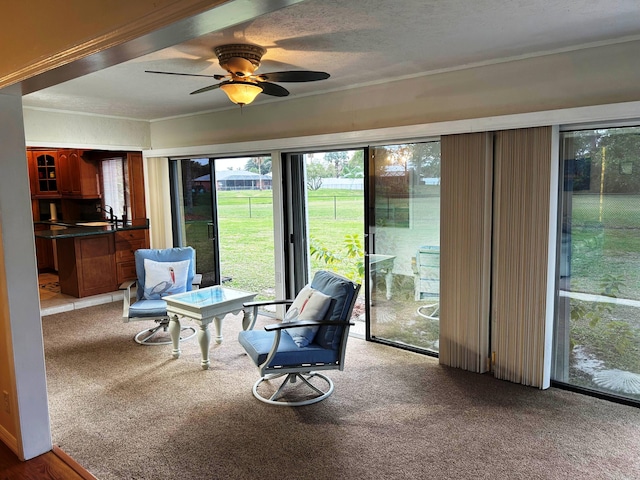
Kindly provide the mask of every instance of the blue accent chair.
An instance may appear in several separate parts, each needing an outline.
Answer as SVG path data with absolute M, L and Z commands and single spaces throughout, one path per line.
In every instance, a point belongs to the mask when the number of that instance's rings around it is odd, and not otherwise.
M 137 279 L 123 283 L 119 289 L 124 290 L 123 313 L 123 319 L 125 323 L 133 321 L 152 321 L 157 322 L 155 326 L 144 330 L 135 335 L 134 340 L 138 343 L 144 345 L 165 345 L 173 343 L 167 331 L 169 323 L 166 307 L 166 303 L 162 298 L 163 292 L 150 292 L 152 287 L 149 283 L 145 269 L 145 258 L 154 262 L 165 262 L 172 264 L 179 262 L 189 261 L 186 271 L 185 291 L 190 291 L 199 287 L 201 280 L 201 275 L 195 273 L 195 250 L 191 247 L 178 247 L 166 249 L 139 249 L 134 252 Z M 181 340 L 186 340 L 193 337 L 196 333 L 195 328 L 190 326 L 182 327 Z M 132 290 L 135 285 L 135 294 L 132 298 Z
M 258 308 L 267 305 L 291 305 L 295 300 L 281 300 L 246 303 L 245 308 L 253 308 L 253 320 L 246 330 L 239 332 L 239 342 L 259 370 L 261 377 L 253 386 L 253 394 L 259 400 L 269 404 L 295 406 L 312 404 L 325 399 L 333 393 L 334 388 L 333 381 L 317 371 L 333 369 L 343 370 L 346 347 L 351 321 L 351 315 L 361 286 L 330 271 L 317 271 L 311 283 L 311 288 L 331 297 L 328 309 L 323 318 L 278 323 L 265 326 L 263 330 L 253 330 Z M 317 331 L 310 344 L 302 347 L 295 343 L 291 335 L 285 333 L 289 328 L 317 327 Z M 279 387 L 273 385 L 271 380 L 284 376 L 284 380 Z

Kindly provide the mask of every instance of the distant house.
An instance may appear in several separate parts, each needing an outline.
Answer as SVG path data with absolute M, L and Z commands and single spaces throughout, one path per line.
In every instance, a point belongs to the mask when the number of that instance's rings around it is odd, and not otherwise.
M 270 175 L 263 175 L 251 172 L 240 170 L 225 170 L 216 172 L 217 190 L 270 190 L 272 187 L 272 179 Z M 193 180 L 193 187 L 196 192 L 206 192 L 211 191 L 211 179 L 209 173 Z
M 210 174 L 206 174 L 196 178 L 192 182 L 194 192 L 198 193 L 205 192 L 211 192 L 211 181 Z

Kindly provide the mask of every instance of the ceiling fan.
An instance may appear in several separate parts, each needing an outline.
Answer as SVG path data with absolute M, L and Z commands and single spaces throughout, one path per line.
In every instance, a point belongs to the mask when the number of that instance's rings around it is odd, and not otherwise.
M 222 82 L 193 91 L 189 94 L 197 94 L 220 88 L 224 91 L 232 102 L 242 106 L 250 103 L 261 93 L 272 96 L 284 97 L 289 95 L 289 91 L 283 87 L 273 82 L 306 82 L 323 80 L 329 78 L 329 74 L 325 72 L 301 70 L 297 71 L 286 71 L 266 73 L 254 73 L 260 65 L 262 57 L 266 52 L 264 48 L 256 45 L 248 44 L 230 44 L 215 47 L 214 52 L 218 58 L 220 66 L 229 72 L 225 75 L 210 75 L 146 70 L 147 73 L 152 73 L 213 78 Z

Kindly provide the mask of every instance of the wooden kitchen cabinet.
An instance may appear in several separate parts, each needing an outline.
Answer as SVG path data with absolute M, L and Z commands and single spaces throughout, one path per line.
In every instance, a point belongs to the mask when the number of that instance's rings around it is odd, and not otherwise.
M 59 189 L 63 198 L 94 199 L 100 198 L 101 194 L 98 162 L 87 159 L 82 156 L 83 152 L 74 149 L 58 150 Z
M 32 188 L 32 195 L 35 197 L 60 197 L 58 173 L 58 152 L 55 150 L 41 151 L 43 150 L 35 150 L 30 152 L 30 158 L 31 162 L 29 170 L 32 176 L 31 184 Z
M 142 248 L 149 248 L 149 238 L 147 229 L 132 229 L 130 230 L 121 230 L 115 232 L 115 250 L 117 279 L 119 284 L 129 280 L 136 280 L 136 275 L 134 254 L 135 250 Z
M 130 219 L 133 225 L 146 223 L 147 219 L 145 203 L 144 184 L 144 174 L 142 154 L 139 152 L 128 152 L 126 156 L 129 179 L 129 202 L 131 213 Z
M 114 234 L 99 234 L 57 239 L 58 273 L 61 293 L 81 298 L 87 296 L 116 291 L 119 285 L 117 281 L 115 258 Z
M 55 267 L 53 247 L 53 243 L 52 240 L 43 238 L 36 237 L 35 242 L 37 265 L 38 271 L 47 270 L 53 270 Z M 49 229 L 48 225 L 37 224 L 33 226 L 36 231 Z

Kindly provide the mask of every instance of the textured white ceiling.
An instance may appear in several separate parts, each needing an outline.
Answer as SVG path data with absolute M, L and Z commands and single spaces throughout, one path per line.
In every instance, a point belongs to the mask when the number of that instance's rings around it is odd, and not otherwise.
M 230 43 L 252 43 L 268 48 L 258 73 L 300 69 L 325 71 L 331 74 L 330 79 L 318 82 L 283 84 L 292 94 L 282 100 L 260 94 L 255 103 L 281 101 L 300 96 L 471 65 L 586 46 L 596 43 L 609 43 L 640 37 L 640 2 L 635 0 L 328 0 L 308 0 L 225 30 L 217 32 L 24 96 L 24 106 L 153 120 L 203 111 L 234 107 L 220 90 L 190 96 L 189 92 L 217 82 L 206 78 L 148 74 L 145 69 L 204 74 L 226 73 L 219 67 L 213 51 L 214 46 Z

